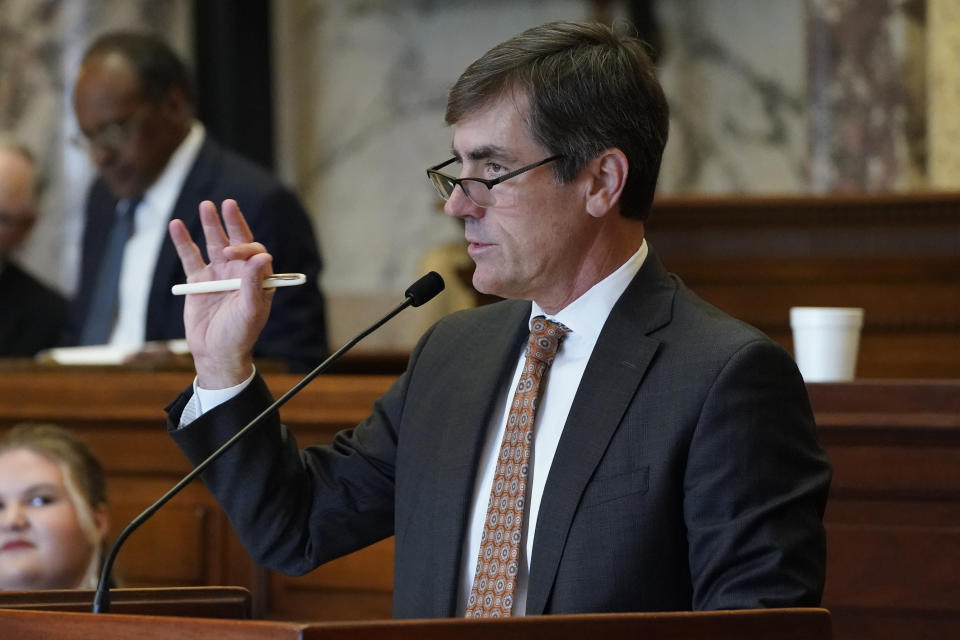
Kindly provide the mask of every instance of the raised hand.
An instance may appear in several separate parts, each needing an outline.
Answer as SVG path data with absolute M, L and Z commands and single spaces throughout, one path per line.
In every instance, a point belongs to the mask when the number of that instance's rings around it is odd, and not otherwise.
M 274 289 L 262 289 L 262 280 L 272 274 L 272 257 L 263 245 L 256 242 L 235 200 L 225 200 L 222 204 L 223 226 L 214 203 L 206 200 L 200 204 L 199 211 L 210 263 L 205 263 L 201 253 L 181 220 L 175 219 L 169 223 L 169 232 L 189 282 L 241 277 L 241 287 L 238 291 L 187 295 L 184 318 L 187 341 L 194 359 L 200 387 L 211 389 L 224 388 L 238 384 L 252 373 L 252 349 L 267 320 Z

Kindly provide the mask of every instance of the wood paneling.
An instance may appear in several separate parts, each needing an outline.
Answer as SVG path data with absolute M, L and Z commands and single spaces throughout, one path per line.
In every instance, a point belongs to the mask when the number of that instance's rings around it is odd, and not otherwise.
M 292 577 L 274 573 L 269 575 L 269 586 L 271 601 L 271 617 L 283 619 L 302 619 L 305 615 L 310 619 L 338 620 L 377 619 L 390 619 L 392 610 L 393 563 L 394 541 L 392 537 L 360 551 L 330 562 L 301 577 Z
M 828 535 L 828 574 L 824 604 L 837 614 L 837 639 L 922 637 L 906 631 L 921 630 L 930 638 L 960 637 L 960 458 L 960 380 L 925 381 L 877 380 L 808 385 L 821 439 L 834 465 L 834 480 L 825 518 Z M 385 541 L 296 579 L 254 568 L 205 488 L 193 484 L 132 537 L 118 558 L 133 587 L 178 584 L 236 584 L 251 589 L 255 615 L 284 619 L 317 620 L 389 618 L 392 577 L 392 540 Z M 188 466 L 167 437 L 157 410 L 191 380 L 188 374 L 159 374 L 24 367 L 0 372 L 0 430 L 18 420 L 56 420 L 83 433 L 108 468 L 115 530 L 167 490 Z M 330 376 L 317 379 L 283 410 L 285 420 L 292 423 L 301 444 L 327 442 L 336 429 L 357 422 L 392 381 L 388 376 Z M 296 378 L 277 374 L 267 380 L 276 391 L 287 390 Z
M 825 518 L 828 540 L 828 572 L 823 604 L 835 614 L 837 639 L 897 638 L 952 638 L 960 636 L 960 381 L 927 382 L 911 381 L 808 384 L 821 438 L 835 471 Z
M 788 349 L 793 350 L 788 313 L 791 306 L 857 306 L 866 309 L 857 372 L 863 378 L 960 378 L 960 193 L 906 195 L 797 197 L 675 197 L 658 199 L 647 227 L 648 237 L 669 270 L 679 275 L 701 297 L 769 334 Z
M 231 584 L 250 588 L 256 616 L 326 619 L 389 617 L 392 586 L 392 541 L 335 562 L 302 579 L 271 574 L 253 565 L 214 499 L 200 482 L 188 486 L 129 538 L 117 558 L 117 575 L 123 586 L 142 587 Z M 111 518 L 111 539 L 190 470 L 190 465 L 166 433 L 164 406 L 192 381 L 192 374 L 106 368 L 61 368 L 8 361 L 0 364 L 0 432 L 20 421 L 54 422 L 81 432 L 106 469 Z M 394 376 L 321 376 L 283 407 L 282 415 L 303 445 L 329 442 L 336 431 L 355 425 L 369 413 L 373 403 L 394 380 Z M 293 386 L 299 378 L 284 374 L 268 374 L 266 380 L 277 397 Z

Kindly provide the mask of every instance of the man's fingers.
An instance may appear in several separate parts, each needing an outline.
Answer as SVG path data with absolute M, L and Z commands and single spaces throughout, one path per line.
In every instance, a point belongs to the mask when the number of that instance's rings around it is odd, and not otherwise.
M 223 200 L 221 209 L 229 240 L 232 245 L 251 243 L 253 240 L 253 235 L 236 201 L 231 199 Z
M 263 253 L 268 257 L 257 263 L 261 268 L 272 260 L 262 243 L 253 242 L 253 236 L 235 201 L 225 199 L 222 210 L 223 224 L 214 203 L 210 201 L 202 201 L 199 206 L 200 219 L 206 243 L 207 254 L 211 264 L 223 264 L 231 260 L 244 261 Z M 188 276 L 199 271 L 207 266 L 199 249 L 190 236 L 184 224 L 180 220 L 170 222 L 169 230 L 185 271 Z M 224 228 L 224 222 L 229 233 L 229 237 Z M 273 273 L 268 270 L 267 275 Z
M 245 260 L 255 255 L 260 254 L 267 253 L 265 246 L 258 242 L 253 242 L 242 244 L 234 244 L 229 246 L 224 249 L 224 256 L 228 259 Z
M 272 255 L 262 252 L 254 255 L 246 262 L 242 276 L 241 289 L 241 296 L 245 299 L 245 303 L 253 309 L 263 300 L 271 298 L 275 289 L 263 289 L 262 284 L 264 279 L 272 274 Z
M 168 230 L 171 238 L 174 244 L 185 273 L 189 278 L 192 274 L 201 270 L 206 266 L 199 248 L 193 241 L 188 231 L 182 221 L 178 219 L 174 219 L 168 225 Z
M 199 206 L 199 212 L 206 243 L 207 253 L 211 263 L 223 262 L 227 259 L 223 256 L 223 249 L 228 246 L 228 239 L 221 224 L 216 208 L 213 202 L 209 201 L 203 201 Z

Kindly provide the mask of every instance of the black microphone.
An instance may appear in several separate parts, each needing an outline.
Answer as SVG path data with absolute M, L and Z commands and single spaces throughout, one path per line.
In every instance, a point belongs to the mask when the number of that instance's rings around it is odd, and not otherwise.
M 410 304 L 415 307 L 418 307 L 430 300 L 443 290 L 445 285 L 441 276 L 436 271 L 431 271 L 412 284 L 405 292 L 405 297 L 410 300 Z
M 119 549 L 132 532 L 140 526 L 234 444 L 267 416 L 278 409 L 310 382 L 318 375 L 326 370 L 346 352 L 371 333 L 409 306 L 418 307 L 432 299 L 444 289 L 444 282 L 441 276 L 432 270 L 412 284 L 405 292 L 405 300 L 373 325 L 359 334 L 325 360 L 288 391 L 263 411 L 185 476 L 170 490 L 127 525 L 116 539 L 105 557 L 93 603 L 93 613 L 110 613 L 109 578 Z

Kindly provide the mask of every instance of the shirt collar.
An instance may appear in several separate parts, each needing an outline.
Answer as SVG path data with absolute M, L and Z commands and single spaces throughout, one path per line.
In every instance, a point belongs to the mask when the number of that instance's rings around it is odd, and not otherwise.
M 149 204 L 151 210 L 171 212 L 174 207 L 187 175 L 194 163 L 205 138 L 205 129 L 199 121 L 194 121 L 191 125 L 190 131 L 171 156 L 166 166 L 161 174 L 145 193 L 143 200 Z
M 639 249 L 618 269 L 596 284 L 573 302 L 554 315 L 547 314 L 536 302 L 532 302 L 530 321 L 535 317 L 543 315 L 568 327 L 573 334 L 586 339 L 590 344 L 595 343 L 612 309 L 643 264 L 648 254 L 648 247 L 644 238 Z

